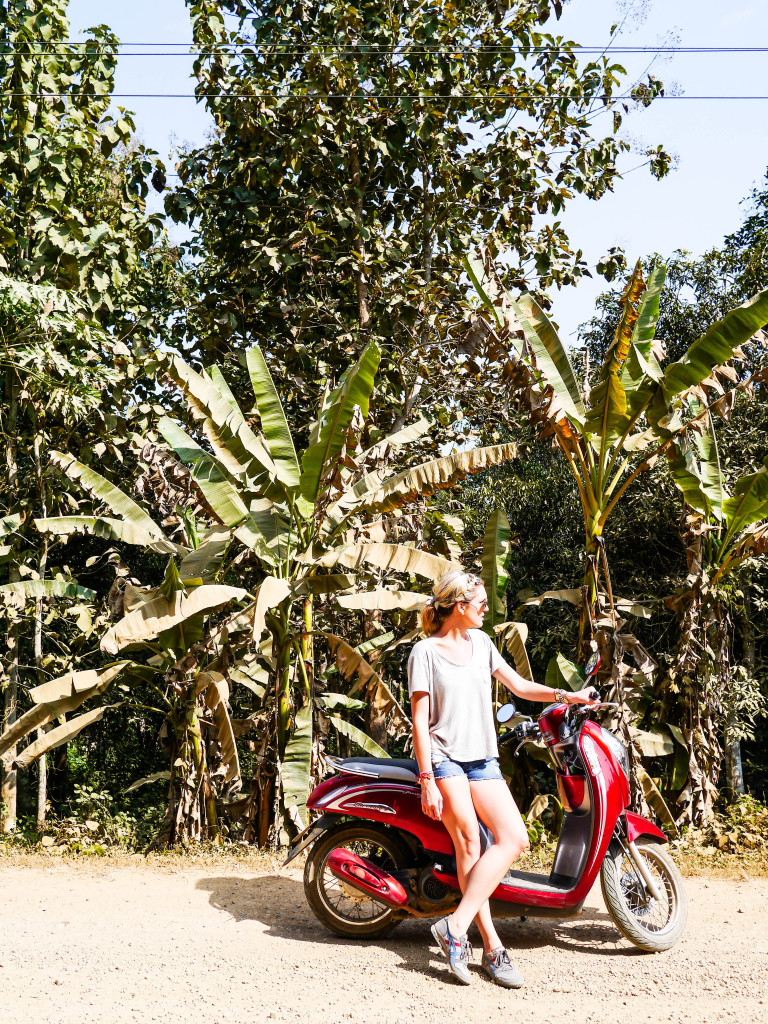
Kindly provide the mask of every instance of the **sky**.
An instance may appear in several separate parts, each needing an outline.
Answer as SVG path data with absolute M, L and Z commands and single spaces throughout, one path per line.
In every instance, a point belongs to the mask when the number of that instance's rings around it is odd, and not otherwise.
M 562 219 L 573 244 L 583 249 L 586 261 L 592 267 L 611 246 L 622 246 L 630 263 L 652 252 L 667 256 L 680 249 L 698 255 L 721 243 L 725 234 L 737 229 L 746 211 L 739 203 L 762 181 L 768 165 L 768 85 L 764 79 L 765 53 L 676 53 L 656 61 L 650 69 L 679 98 L 663 99 L 627 118 L 621 132 L 634 146 L 619 165 L 626 177 L 617 183 L 614 193 L 596 202 L 577 197 Z M 768 4 L 763 0 L 673 0 L 572 0 L 564 6 L 563 19 L 550 25 L 550 32 L 590 47 L 607 45 L 611 24 L 623 25 L 614 45 L 742 48 L 768 45 Z M 163 44 L 192 42 L 187 8 L 182 0 L 70 0 L 69 13 L 73 40 L 88 26 L 106 21 L 124 44 L 117 72 L 116 93 L 193 94 L 194 82 L 190 79 L 192 59 L 184 46 L 174 47 L 175 56 L 147 56 L 152 52 L 169 53 Z M 202 143 L 211 123 L 206 111 L 191 98 L 131 98 L 114 101 L 135 112 L 138 132 L 143 142 L 158 151 L 171 169 L 173 145 Z M 576 328 L 591 317 L 596 296 L 606 287 L 599 277 L 552 294 L 553 315 L 565 340 L 574 343 Z M 661 183 L 652 178 L 647 167 L 636 168 L 646 160 L 644 149 L 661 144 L 675 156 L 675 168 Z M 620 54 L 615 59 L 627 68 L 629 85 L 646 69 L 651 56 Z M 595 121 L 594 133 L 610 132 L 610 115 L 603 115 Z M 713 96 L 763 96 L 767 99 L 696 99 Z

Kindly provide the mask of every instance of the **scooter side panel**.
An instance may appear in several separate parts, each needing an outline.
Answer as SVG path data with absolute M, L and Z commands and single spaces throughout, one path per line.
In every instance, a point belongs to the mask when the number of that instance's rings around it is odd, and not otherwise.
M 360 776 L 340 775 L 321 783 L 312 793 L 307 805 L 312 809 L 330 813 L 353 816 L 382 823 L 413 834 L 423 845 L 425 849 L 450 856 L 454 855 L 453 845 L 445 826 L 424 814 L 421 808 L 421 790 L 414 785 L 363 780 Z
M 591 722 L 585 722 L 580 739 L 580 747 L 590 782 L 594 815 L 592 839 L 581 878 L 569 895 L 569 902 L 578 902 L 585 899 L 594 882 L 603 861 L 618 819 L 626 808 L 625 789 L 622 772 L 603 743 L 599 727 Z

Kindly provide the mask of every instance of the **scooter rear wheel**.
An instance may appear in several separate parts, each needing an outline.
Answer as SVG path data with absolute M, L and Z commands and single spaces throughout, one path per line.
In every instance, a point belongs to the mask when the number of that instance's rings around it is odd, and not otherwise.
M 395 909 L 361 892 L 348 887 L 331 873 L 327 866 L 327 860 L 333 850 L 342 847 L 370 860 L 389 871 L 405 867 L 408 861 L 409 852 L 405 844 L 385 829 L 357 822 L 345 822 L 331 829 L 320 837 L 313 846 L 307 859 L 304 875 L 304 888 L 309 905 L 316 916 L 325 926 L 338 935 L 349 938 L 368 938 L 386 935 L 403 919 Z
M 682 876 L 669 855 L 659 843 L 640 837 L 635 845 L 662 896 L 662 900 L 656 900 L 648 894 L 632 859 L 617 841 L 612 842 L 605 856 L 600 875 L 602 892 L 608 910 L 620 932 L 636 946 L 651 953 L 668 949 L 678 941 L 687 922 L 688 902 Z

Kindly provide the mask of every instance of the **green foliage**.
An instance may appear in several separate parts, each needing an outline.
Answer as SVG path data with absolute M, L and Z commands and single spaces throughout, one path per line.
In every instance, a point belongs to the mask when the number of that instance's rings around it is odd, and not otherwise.
M 384 349 L 379 387 L 394 398 L 395 407 L 377 406 L 382 428 L 401 427 L 417 407 L 427 407 L 442 424 L 454 417 L 456 404 L 471 410 L 478 387 L 504 395 L 483 360 L 502 366 L 504 352 L 475 338 L 458 350 L 450 342 L 462 317 L 461 258 L 469 242 L 488 239 L 504 253 L 510 281 L 540 289 L 569 284 L 590 272 L 562 226 L 561 214 L 576 193 L 597 199 L 615 186 L 617 157 L 627 146 L 613 133 L 599 136 L 597 114 L 609 109 L 620 125 L 623 69 L 608 56 L 579 61 L 576 45 L 542 29 L 560 5 L 549 0 L 490 5 L 484 0 L 387 8 L 379 2 L 242 3 L 238 0 L 189 0 L 196 48 L 197 95 L 215 118 L 216 132 L 207 146 L 187 152 L 179 166 L 181 185 L 166 199 L 169 215 L 198 230 L 189 252 L 198 262 L 201 298 L 189 323 L 187 342 L 199 338 L 212 354 L 257 340 L 278 381 L 294 431 L 307 430 L 307 394 L 317 395 L 373 337 Z M 600 262 L 609 280 L 623 262 L 615 250 Z

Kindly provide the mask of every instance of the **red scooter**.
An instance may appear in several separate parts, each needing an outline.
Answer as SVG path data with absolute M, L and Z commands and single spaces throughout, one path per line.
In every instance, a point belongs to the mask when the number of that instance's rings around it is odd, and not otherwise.
M 529 916 L 577 917 L 599 871 L 607 910 L 621 933 L 639 948 L 654 952 L 670 948 L 684 931 L 687 915 L 687 897 L 679 871 L 663 848 L 667 837 L 651 822 L 629 811 L 628 757 L 622 741 L 587 717 L 595 706 L 556 704 L 547 707 L 536 721 L 520 715 L 499 740 L 500 744 L 516 744 L 516 752 L 526 743 L 543 740 L 555 766 L 558 796 L 566 813 L 550 875 L 509 870 L 490 898 L 493 915 L 525 918 Z M 304 873 L 305 892 L 312 911 L 330 930 L 345 937 L 379 937 L 408 916 L 434 918 L 450 914 L 461 898 L 452 839 L 443 824 L 423 814 L 415 759 L 328 758 L 338 774 L 317 785 L 308 802 L 309 809 L 322 814 L 294 840 L 286 864 L 311 845 Z M 514 704 L 501 706 L 496 718 L 505 723 L 515 717 Z M 482 850 L 494 842 L 491 832 L 480 822 Z M 600 667 L 597 654 L 587 664 L 587 683 Z

